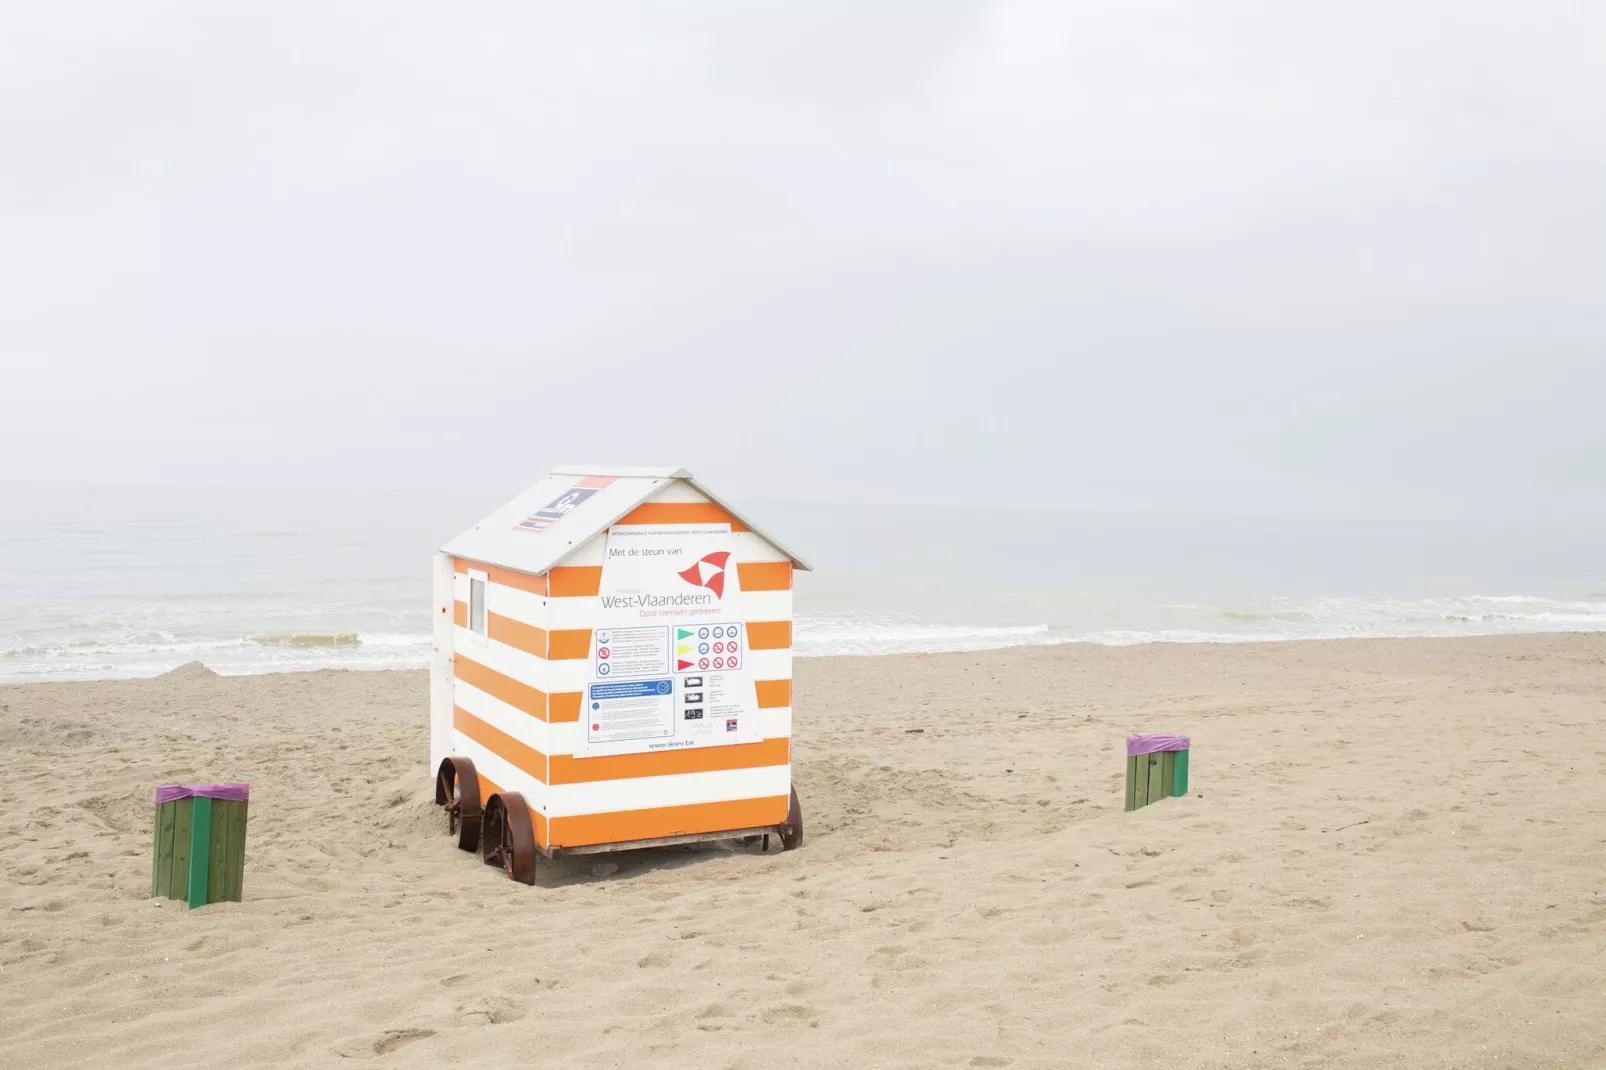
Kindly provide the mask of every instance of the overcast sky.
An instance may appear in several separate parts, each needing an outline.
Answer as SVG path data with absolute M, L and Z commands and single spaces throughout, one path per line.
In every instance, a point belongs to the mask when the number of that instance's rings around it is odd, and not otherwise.
M 128 2 L 6 4 L 0 33 L 0 479 L 513 491 L 557 463 L 683 464 L 738 498 L 937 502 L 957 497 L 1091 508 L 1606 511 L 1606 8 L 1596 2 L 1189 2 L 540 4 Z

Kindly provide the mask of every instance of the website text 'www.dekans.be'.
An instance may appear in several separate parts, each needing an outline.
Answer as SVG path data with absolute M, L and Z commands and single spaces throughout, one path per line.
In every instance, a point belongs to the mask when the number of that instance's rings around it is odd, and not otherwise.
M 657 743 L 649 743 L 647 748 L 652 750 L 661 749 L 682 748 L 695 746 L 697 741 L 696 740 L 674 740 Z

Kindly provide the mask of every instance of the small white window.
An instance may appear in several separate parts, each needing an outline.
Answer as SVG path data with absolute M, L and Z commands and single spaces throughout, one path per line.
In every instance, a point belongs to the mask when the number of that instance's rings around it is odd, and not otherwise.
M 487 577 L 470 573 L 469 617 L 468 624 L 469 630 L 480 635 L 486 635 L 486 589 Z

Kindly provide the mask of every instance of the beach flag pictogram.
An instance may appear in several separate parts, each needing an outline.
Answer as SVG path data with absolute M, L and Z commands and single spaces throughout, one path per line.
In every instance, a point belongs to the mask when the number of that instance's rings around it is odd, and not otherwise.
M 677 626 L 675 630 L 675 650 L 677 671 L 695 667 L 695 661 L 690 659 L 695 653 L 696 632 L 692 629 Z

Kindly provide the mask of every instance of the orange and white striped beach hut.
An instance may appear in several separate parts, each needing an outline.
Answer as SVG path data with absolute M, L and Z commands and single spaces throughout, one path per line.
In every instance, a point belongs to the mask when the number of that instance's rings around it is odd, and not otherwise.
M 780 836 L 785 847 L 801 839 L 801 817 L 791 783 L 792 579 L 806 564 L 680 468 L 560 468 L 444 546 L 435 558 L 434 651 L 431 675 L 431 766 L 437 770 L 437 801 L 449 807 L 464 849 L 482 847 L 488 863 L 501 863 L 518 879 L 533 880 L 534 854 L 581 853 L 709 839 Z

